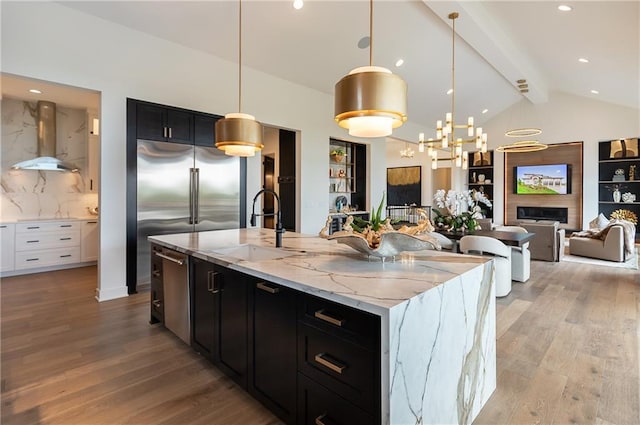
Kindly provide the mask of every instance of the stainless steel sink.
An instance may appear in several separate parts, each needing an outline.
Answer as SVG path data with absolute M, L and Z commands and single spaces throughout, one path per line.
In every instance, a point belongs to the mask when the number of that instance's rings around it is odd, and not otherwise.
M 278 248 L 264 247 L 251 244 L 246 244 L 235 247 L 223 249 L 218 249 L 210 251 L 214 254 L 219 254 L 227 257 L 231 257 L 236 259 L 253 262 L 269 260 L 284 258 L 295 255 L 297 253 L 288 252 Z

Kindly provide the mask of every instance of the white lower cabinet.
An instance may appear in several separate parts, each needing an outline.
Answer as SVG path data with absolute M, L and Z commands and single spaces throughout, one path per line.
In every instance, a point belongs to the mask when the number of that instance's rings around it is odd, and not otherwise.
M 98 257 L 98 236 L 99 232 L 97 220 L 64 220 L 59 221 L 44 221 L 20 222 L 2 227 L 2 272 L 15 272 L 10 274 L 30 273 L 32 269 L 46 268 L 32 271 L 44 271 L 69 267 L 69 265 L 84 265 L 84 263 L 96 261 Z M 9 237 L 9 232 L 15 231 L 14 237 Z
M 15 224 L 0 224 L 0 272 L 10 272 L 14 270 L 15 248 Z
M 90 220 L 82 222 L 81 235 L 81 262 L 88 262 L 97 261 L 99 252 L 99 231 L 98 220 Z

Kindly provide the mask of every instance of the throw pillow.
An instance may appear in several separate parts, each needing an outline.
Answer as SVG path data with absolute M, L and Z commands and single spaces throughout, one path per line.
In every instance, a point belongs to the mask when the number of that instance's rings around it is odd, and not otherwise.
M 609 223 L 609 221 L 601 212 L 596 218 L 589 222 L 589 228 L 592 229 L 602 229 L 606 227 Z

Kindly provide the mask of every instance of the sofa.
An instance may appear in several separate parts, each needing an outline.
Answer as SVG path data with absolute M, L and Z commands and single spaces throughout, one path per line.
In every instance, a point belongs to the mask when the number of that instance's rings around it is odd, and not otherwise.
M 581 256 L 617 262 L 622 262 L 626 260 L 624 246 L 624 238 L 623 227 L 619 225 L 613 225 L 608 231 L 604 240 L 597 238 L 593 238 L 576 236 L 572 236 L 569 240 L 569 251 L 571 255 Z
M 520 221 L 518 225 L 531 233 L 535 233 L 535 237 L 531 241 L 529 245 L 529 249 L 532 260 L 537 260 L 555 262 L 560 262 L 564 254 L 565 234 L 565 230 L 559 227 L 559 221 Z

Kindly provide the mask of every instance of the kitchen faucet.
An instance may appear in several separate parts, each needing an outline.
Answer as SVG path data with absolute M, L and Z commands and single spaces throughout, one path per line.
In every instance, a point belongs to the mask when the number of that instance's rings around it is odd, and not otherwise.
M 275 216 L 276 220 L 275 228 L 276 236 L 276 247 L 282 247 L 282 235 L 284 234 L 285 230 L 282 225 L 281 218 L 281 214 L 280 201 L 279 197 L 276 192 L 270 189 L 261 189 L 255 196 L 253 200 L 252 212 L 250 220 L 250 226 L 256 226 L 256 216 Z M 271 193 L 276 200 L 277 208 L 277 212 L 273 213 L 264 214 L 255 214 L 255 205 L 258 198 L 262 193 Z

